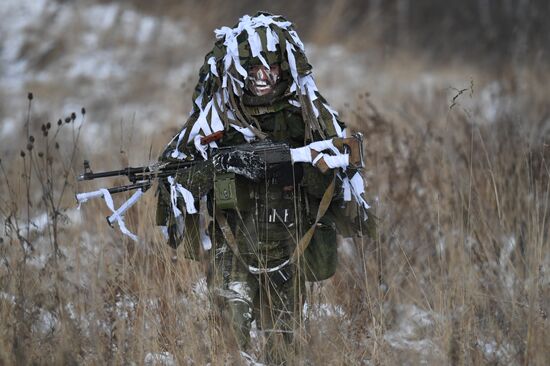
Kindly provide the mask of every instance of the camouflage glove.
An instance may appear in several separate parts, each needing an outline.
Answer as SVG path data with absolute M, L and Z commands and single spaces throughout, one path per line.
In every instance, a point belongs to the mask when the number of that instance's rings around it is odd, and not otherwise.
M 245 177 L 253 181 L 258 181 L 264 177 L 265 163 L 260 157 L 249 151 L 234 151 L 224 154 L 216 155 L 213 159 L 214 166 L 217 172 L 222 173 L 234 173 Z

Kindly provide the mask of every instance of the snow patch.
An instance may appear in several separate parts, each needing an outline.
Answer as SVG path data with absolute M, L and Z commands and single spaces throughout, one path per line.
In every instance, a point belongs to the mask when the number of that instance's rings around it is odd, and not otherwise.
M 108 51 L 99 51 L 92 54 L 84 55 L 73 62 L 67 73 L 70 78 L 86 77 L 93 79 L 107 80 L 114 78 L 123 78 L 127 76 L 127 68 L 119 64 L 113 57 L 113 53 Z
M 499 262 L 499 267 L 501 274 L 500 276 L 504 286 L 509 292 L 510 296 L 513 297 L 514 288 L 515 282 L 515 272 L 509 268 L 512 253 L 516 246 L 516 240 L 514 235 L 508 237 L 503 239 L 503 243 L 502 247 L 500 251 Z
M 13 138 L 14 136 L 17 132 L 17 126 L 15 120 L 11 118 L 6 118 L 2 121 L 2 125 L 0 131 L 0 137 Z
M 258 362 L 249 354 L 243 351 L 240 351 L 240 354 L 243 360 L 247 366 L 264 366 L 264 364 Z
M 208 289 L 206 277 L 201 277 L 193 286 L 193 292 L 197 297 L 198 299 L 206 301 L 208 300 Z
M 156 21 L 152 17 L 146 16 L 141 19 L 139 23 L 139 26 L 137 31 L 136 38 L 139 43 L 144 43 L 150 40 L 153 34 L 156 25 Z
M 3 300 L 10 302 L 12 305 L 16 305 L 15 296 L 5 292 L 0 292 L 0 299 Z
M 311 304 L 306 301 L 303 307 L 303 316 L 306 317 L 320 318 L 327 317 L 344 317 L 346 314 L 342 307 L 338 305 L 325 303 L 315 303 Z
M 485 357 L 488 362 L 493 362 L 507 364 L 506 360 L 510 360 L 513 356 L 513 355 L 517 354 L 517 350 L 511 345 L 507 343 L 500 343 L 493 339 L 479 339 L 476 343 L 483 353 Z
M 431 313 L 423 310 L 414 305 L 398 305 L 396 308 L 397 317 L 396 322 L 396 326 L 384 335 L 384 339 L 394 348 L 405 350 L 410 350 L 418 353 L 424 357 L 431 357 L 435 355 L 443 355 L 442 351 L 430 340 L 425 337 L 424 333 L 434 327 L 435 321 L 435 316 Z
M 118 4 L 114 3 L 113 4 L 103 5 L 96 5 L 92 6 L 86 10 L 87 20 L 94 25 L 94 29 L 98 30 L 103 31 L 109 30 L 114 24 L 120 9 Z
M 175 358 L 171 353 L 167 352 L 162 352 L 158 353 L 147 353 L 144 360 L 144 364 L 147 366 L 173 366 L 177 365 Z

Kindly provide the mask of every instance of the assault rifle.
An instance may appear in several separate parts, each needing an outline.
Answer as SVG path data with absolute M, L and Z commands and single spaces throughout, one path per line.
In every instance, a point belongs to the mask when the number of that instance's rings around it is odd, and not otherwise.
M 88 160 L 84 160 L 84 172 L 77 177 L 78 181 L 92 180 L 100 178 L 126 176 L 132 184 L 109 188 L 108 190 L 110 194 L 118 193 L 138 189 L 145 191 L 150 188 L 156 178 L 164 178 L 178 174 L 195 165 L 202 160 L 183 160 L 175 162 L 158 162 L 150 166 L 136 167 L 128 167 L 124 169 L 94 173 Z M 219 148 L 212 150 L 211 158 L 239 151 L 255 155 L 268 167 L 273 164 L 294 162 L 291 149 L 287 143 L 281 142 L 273 142 L 269 140 L 264 140 L 258 142 Z M 349 155 L 349 166 L 360 170 L 364 166 L 362 144 L 363 137 L 361 133 L 356 133 L 350 138 L 332 138 L 332 144 L 340 153 Z M 331 169 L 322 157 L 315 164 L 323 173 Z M 210 135 L 202 138 L 201 143 L 205 144 L 220 139 L 222 135 L 218 132 L 216 136 Z M 311 158 L 314 162 L 321 152 L 311 148 Z
M 258 142 L 212 149 L 209 161 L 199 160 L 188 160 L 159 162 L 149 166 L 139 167 L 128 167 L 124 169 L 94 173 L 91 169 L 89 161 L 84 160 L 84 172 L 77 177 L 78 181 L 90 180 L 109 177 L 126 176 L 131 184 L 91 192 L 77 193 L 76 198 L 78 203 L 86 202 L 89 198 L 103 197 L 112 214 L 106 218 L 110 226 L 117 221 L 122 232 L 137 241 L 136 236 L 129 231 L 124 224 L 123 215 L 139 198 L 143 193 L 151 187 L 155 179 L 167 178 L 185 174 L 193 176 L 194 170 L 203 168 L 198 164 L 211 164 L 218 173 L 213 180 L 214 194 L 217 206 L 221 209 L 232 209 L 246 206 L 250 198 L 250 192 L 246 192 L 245 185 L 235 184 L 243 176 L 257 181 L 261 176 L 262 170 L 270 171 L 270 167 L 280 163 L 311 162 L 324 172 L 335 167 L 349 166 L 356 169 L 363 169 L 362 134 L 358 133 L 349 138 L 334 138 L 330 140 L 318 141 L 304 147 L 292 149 L 287 143 L 265 140 Z M 110 194 L 128 191 L 137 190 L 132 197 L 115 210 Z M 204 145 L 223 137 L 222 131 L 202 138 L 200 142 Z M 324 155 L 324 150 L 331 150 L 331 154 Z M 179 186 L 179 191 L 184 190 L 183 186 Z

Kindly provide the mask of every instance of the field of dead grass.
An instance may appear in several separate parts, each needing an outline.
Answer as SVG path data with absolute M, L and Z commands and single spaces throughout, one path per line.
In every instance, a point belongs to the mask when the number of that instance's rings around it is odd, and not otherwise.
M 550 357 L 550 319 L 550 227 L 550 118 L 547 104 L 549 75 L 545 67 L 500 66 L 499 73 L 465 64 L 437 64 L 406 52 L 384 59 L 336 47 L 311 44 L 312 62 L 319 84 L 353 130 L 365 133 L 367 191 L 379 224 L 375 239 L 341 240 L 339 270 L 332 280 L 307 286 L 308 302 L 298 340 L 300 348 L 297 363 L 321 365 L 473 364 L 544 365 Z M 147 93 L 154 81 L 136 74 L 128 82 L 133 93 L 114 92 L 118 103 L 128 98 L 121 120 L 108 116 L 120 106 L 94 96 L 92 107 L 79 92 L 69 103 L 89 106 L 85 114 L 79 108 L 61 112 L 47 108 L 63 101 L 64 89 L 57 82 L 31 79 L 24 85 L 39 95 L 30 102 L 23 93 L 11 105 L 19 107 L 14 113 L 2 102 L 0 113 L 11 114 L 21 127 L 3 135 L 0 177 L 0 364 L 154 364 L 211 365 L 235 364 L 239 356 L 211 312 L 204 276 L 205 263 L 188 261 L 166 246 L 161 234 L 154 226 L 155 196 L 152 188 L 126 216 L 127 226 L 141 238 L 136 244 L 104 223 L 109 212 L 101 200 L 87 202 L 78 211 L 73 194 L 125 182 L 121 179 L 100 183 L 76 183 L 75 178 L 85 157 L 96 171 L 151 162 L 184 117 L 182 104 L 188 105 L 190 87 L 169 85 L 163 90 Z M 161 107 L 135 115 L 130 108 L 150 102 Z M 70 90 L 103 83 L 80 77 Z M 256 353 L 261 353 L 262 338 L 255 332 Z M 182 115 L 162 114 L 168 108 Z M 335 63 L 341 66 L 336 72 L 330 67 Z M 150 128 L 159 115 L 158 127 Z M 128 195 L 115 198 L 118 204 Z M 203 56 L 198 53 L 191 64 Z

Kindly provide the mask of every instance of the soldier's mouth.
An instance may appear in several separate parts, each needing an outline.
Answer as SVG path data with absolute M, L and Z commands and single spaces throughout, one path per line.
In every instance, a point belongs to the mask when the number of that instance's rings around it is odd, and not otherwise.
M 266 81 L 262 80 L 253 80 L 251 87 L 251 91 L 256 95 L 260 96 L 268 94 L 273 91 L 274 87 L 275 86 L 271 84 Z

